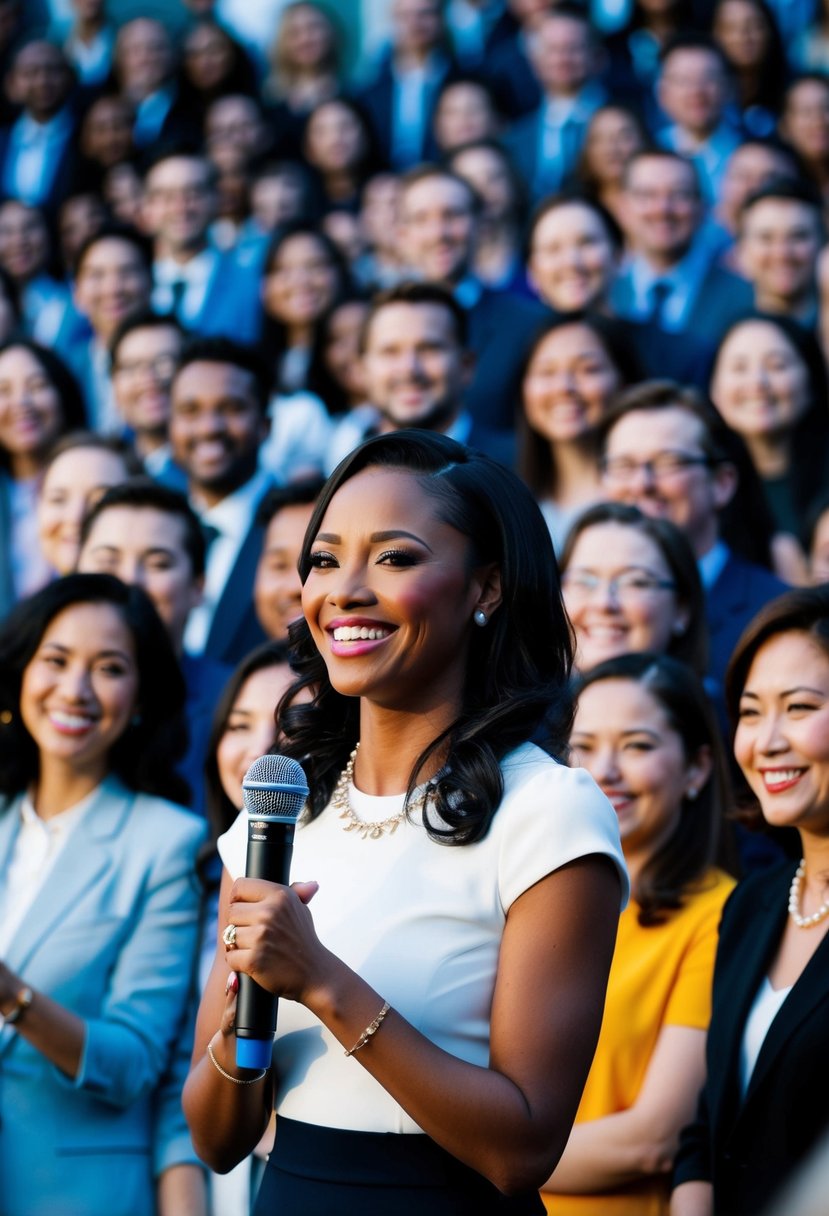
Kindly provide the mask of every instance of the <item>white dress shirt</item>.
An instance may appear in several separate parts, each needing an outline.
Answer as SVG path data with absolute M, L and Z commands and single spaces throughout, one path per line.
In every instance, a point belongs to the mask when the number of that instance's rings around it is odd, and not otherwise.
M 154 284 L 151 299 L 153 309 L 163 313 L 173 312 L 174 284 L 182 281 L 185 285 L 177 318 L 186 327 L 193 327 L 200 316 L 206 299 L 209 282 L 215 271 L 219 256 L 214 249 L 207 247 L 184 263 L 177 262 L 170 258 L 157 260 L 153 267 Z
M 13 124 L 10 135 L 2 184 L 4 192 L 31 206 L 38 206 L 47 198 L 65 145 L 71 131 L 71 121 L 67 109 L 62 109 L 49 122 L 40 123 L 24 112 Z

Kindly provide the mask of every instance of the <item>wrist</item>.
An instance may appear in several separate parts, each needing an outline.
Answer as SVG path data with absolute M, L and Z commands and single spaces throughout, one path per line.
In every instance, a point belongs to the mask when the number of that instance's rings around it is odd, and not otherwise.
M 5 1000 L 0 1008 L 0 1028 L 18 1023 L 25 1015 L 32 1003 L 34 994 L 31 988 L 27 984 L 19 985 L 11 998 Z
M 353 974 L 343 962 L 329 951 L 325 950 L 322 964 L 318 969 L 314 982 L 310 984 L 300 998 L 302 1003 L 326 1025 L 337 1018 L 347 1000 L 345 990 L 349 978 L 353 978 Z

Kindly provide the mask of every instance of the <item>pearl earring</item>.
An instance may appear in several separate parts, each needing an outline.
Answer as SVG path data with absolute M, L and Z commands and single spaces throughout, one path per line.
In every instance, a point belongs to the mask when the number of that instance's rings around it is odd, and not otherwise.
M 480 627 L 485 627 L 487 624 L 487 617 L 483 610 L 479 609 L 474 612 L 473 617 L 474 623 Z

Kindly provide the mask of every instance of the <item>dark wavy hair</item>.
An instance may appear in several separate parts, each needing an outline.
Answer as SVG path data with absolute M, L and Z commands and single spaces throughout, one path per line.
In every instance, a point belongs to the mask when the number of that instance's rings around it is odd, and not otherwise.
M 83 399 L 77 380 L 64 361 L 50 349 L 26 337 L 12 336 L 0 346 L 0 357 L 13 349 L 24 349 L 39 363 L 42 371 L 59 397 L 62 419 L 57 438 L 69 432 L 85 425 L 86 417 Z M 0 469 L 7 468 L 9 464 L 8 453 L 0 445 Z
M 14 797 L 38 777 L 39 762 L 37 745 L 22 722 L 19 709 L 22 680 L 48 626 L 58 614 L 77 604 L 110 604 L 118 611 L 133 638 L 139 681 L 139 713 L 109 751 L 109 769 L 135 791 L 155 795 L 186 805 L 189 801 L 188 783 L 174 770 L 186 750 L 187 738 L 184 715 L 185 685 L 168 634 L 147 594 L 138 587 L 126 585 L 110 574 L 69 574 L 51 583 L 13 608 L 0 630 L 0 794 Z
M 227 796 L 222 785 L 218 769 L 217 750 L 227 726 L 228 719 L 241 689 L 250 676 L 261 670 L 274 666 L 288 665 L 290 657 L 289 647 L 286 642 L 268 641 L 257 646 L 237 665 L 224 687 L 213 713 L 204 766 L 206 814 L 211 827 L 211 842 L 214 849 L 216 839 L 230 827 L 238 814 L 238 809 Z
M 409 797 L 430 757 L 440 756 L 444 766 L 431 783 L 435 807 L 424 804 L 423 823 L 433 840 L 450 845 L 473 843 L 485 837 L 504 791 L 500 762 L 509 751 L 531 739 L 544 720 L 550 751 L 564 756 L 573 712 L 569 681 L 573 649 L 572 633 L 563 607 L 551 541 L 541 513 L 527 488 L 508 469 L 444 436 L 424 431 L 405 430 L 368 440 L 341 462 L 326 484 L 308 528 L 298 568 L 304 583 L 310 571 L 310 550 L 330 502 L 342 485 L 364 470 L 377 467 L 412 474 L 435 503 L 436 515 L 468 539 L 474 566 L 493 562 L 500 570 L 503 599 L 484 630 L 471 627 L 468 662 L 460 716 L 418 756 L 409 779 Z M 343 696 L 334 690 L 305 620 L 290 626 L 294 665 L 300 677 L 286 695 L 279 721 L 285 736 L 283 750 L 303 764 L 309 779 L 311 817 L 319 815 L 328 803 L 336 781 L 358 739 L 359 698 Z M 296 705 L 296 694 L 306 688 L 312 696 L 311 703 Z
M 588 686 L 609 680 L 629 680 L 642 686 L 662 708 L 672 729 L 680 738 L 686 762 L 690 763 L 703 747 L 710 751 L 712 760 L 711 774 L 700 790 L 696 799 L 683 798 L 677 827 L 671 836 L 644 865 L 633 890 L 633 896 L 638 906 L 638 923 L 644 927 L 664 923 L 666 911 L 680 908 L 690 890 L 697 886 L 714 863 L 720 848 L 729 800 L 729 778 L 718 724 L 710 702 L 700 681 L 686 664 L 669 656 L 641 652 L 616 657 L 602 662 L 577 679 L 575 689 L 577 698 Z
M 708 642 L 703 590 L 697 565 L 690 543 L 678 527 L 666 519 L 648 517 L 635 506 L 608 501 L 590 507 L 579 516 L 567 536 L 560 557 L 561 572 L 566 571 L 579 538 L 588 528 L 610 523 L 633 529 L 648 538 L 660 552 L 670 570 L 678 602 L 688 609 L 689 617 L 688 627 L 682 634 L 672 637 L 667 653 L 687 663 L 700 678 L 707 672 Z

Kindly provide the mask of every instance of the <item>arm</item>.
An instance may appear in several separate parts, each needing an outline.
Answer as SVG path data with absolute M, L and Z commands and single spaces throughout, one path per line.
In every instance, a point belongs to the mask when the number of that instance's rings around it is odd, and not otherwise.
M 67 1077 L 74 1080 L 78 1073 L 85 1042 L 85 1023 L 82 1019 L 41 992 L 33 990 L 32 1003 L 21 1015 L 15 1026 L 16 1033 L 27 1041 L 48 1059 Z M 6 1015 L 13 1010 L 18 993 L 26 986 L 25 981 L 0 961 L 0 1010 Z
M 366 1068 L 423 1129 L 445 1149 L 508 1193 L 535 1188 L 549 1175 L 566 1143 L 597 1040 L 618 917 L 619 880 L 606 858 L 590 855 L 564 866 L 525 891 L 509 909 L 502 940 L 492 1006 L 489 1068 L 473 1066 L 438 1048 L 393 1010 L 353 1063 Z M 352 1047 L 381 1008 L 384 998 L 321 944 L 314 931 L 312 917 L 294 889 L 241 878 L 233 886 L 226 920 L 239 926 L 232 964 L 278 995 L 303 1002 L 347 1049 Z M 216 1122 L 215 1114 L 205 1105 L 198 1120 L 200 1129 Z M 256 1134 L 263 1127 L 261 1104 Z M 229 1094 L 229 1104 L 240 1102 L 236 1094 Z
M 171 1167 L 163 1172 L 158 1180 L 157 1189 L 157 1216 L 207 1216 L 207 1185 L 204 1171 L 200 1166 L 192 1164 L 179 1164 Z
M 693 1115 L 697 1097 L 705 1075 L 705 1031 L 691 1027 L 665 1026 L 661 1031 L 637 1100 L 630 1109 L 575 1126 L 557 1168 L 543 1189 L 551 1193 L 580 1194 L 615 1189 L 642 1177 L 670 1171 L 678 1143 L 680 1131 Z
M 670 1216 L 713 1216 L 713 1189 L 710 1183 L 701 1181 L 693 1181 L 682 1184 L 674 1190 L 671 1197 Z

